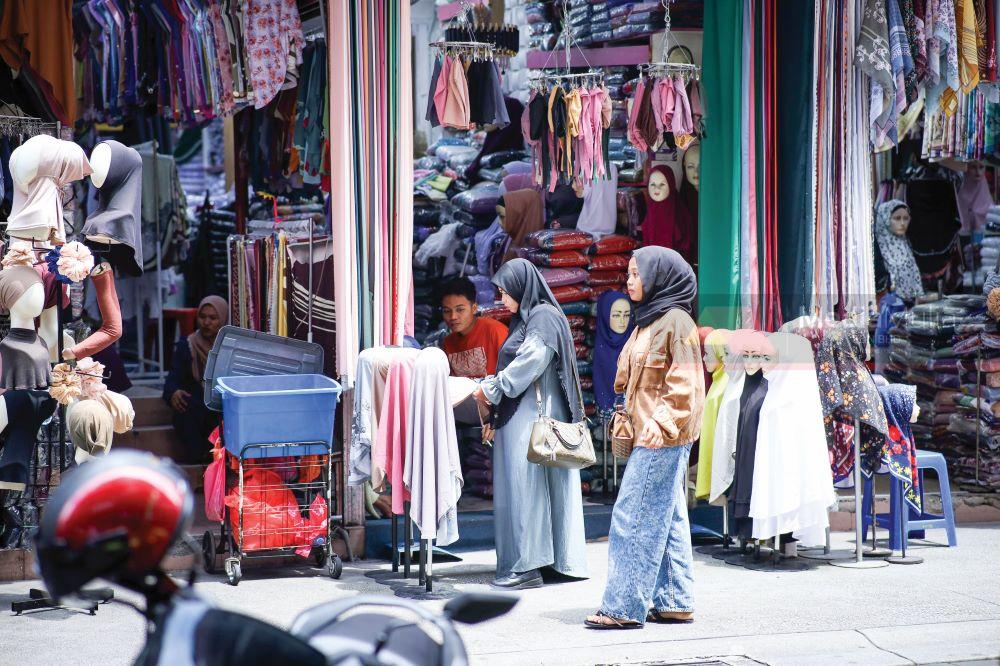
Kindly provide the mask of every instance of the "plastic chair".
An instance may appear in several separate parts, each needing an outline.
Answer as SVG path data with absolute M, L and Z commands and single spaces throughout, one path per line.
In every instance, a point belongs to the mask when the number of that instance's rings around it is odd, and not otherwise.
M 918 450 L 916 456 L 920 482 L 921 507 L 927 507 L 924 495 L 924 472 L 929 469 L 937 474 L 941 491 L 943 515 L 933 514 L 924 510 L 919 514 L 902 500 L 902 482 L 893 477 L 890 484 L 890 513 L 876 515 L 876 524 L 890 532 L 890 548 L 895 551 L 901 550 L 901 543 L 899 525 L 897 514 L 899 507 L 905 505 L 906 509 L 903 513 L 904 530 L 909 537 L 923 538 L 925 529 L 945 529 L 949 547 L 955 547 L 957 543 L 954 514 L 948 474 L 945 459 L 942 453 Z M 871 503 L 873 499 L 873 478 L 864 480 L 863 513 L 863 529 L 866 535 L 871 524 Z

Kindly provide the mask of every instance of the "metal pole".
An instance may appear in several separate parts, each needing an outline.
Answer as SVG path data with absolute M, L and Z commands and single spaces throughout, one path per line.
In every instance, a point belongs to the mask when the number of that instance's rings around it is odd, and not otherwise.
M 158 365 L 157 370 L 158 380 L 162 382 L 165 376 L 164 369 L 164 333 L 163 310 L 163 296 L 161 286 L 161 277 L 163 242 L 161 236 L 160 209 L 160 198 L 158 172 L 158 141 L 154 138 L 152 143 L 153 171 L 153 194 L 155 210 L 156 256 L 156 291 L 157 313 L 157 355 Z
M 865 560 L 863 556 L 862 510 L 861 487 L 861 460 L 860 453 L 861 431 L 861 423 L 859 418 L 855 417 L 854 424 L 854 465 L 855 525 L 856 544 L 854 558 L 847 560 L 830 560 L 831 565 L 843 568 L 877 568 L 889 565 L 884 559 L 871 559 Z
M 975 403 L 976 409 L 976 416 L 975 420 L 976 430 L 975 458 L 976 462 L 975 469 L 975 479 L 977 487 L 980 483 L 981 440 L 981 402 L 982 374 L 981 370 L 982 358 L 982 349 L 981 344 L 977 350 L 976 374 L 977 378 L 977 386 Z
M 313 304 L 315 296 L 315 286 L 313 283 L 313 264 L 314 260 L 313 247 L 314 238 L 312 221 L 310 221 L 308 252 L 309 252 L 308 280 L 309 282 L 308 305 L 307 317 L 308 321 L 307 326 L 307 342 L 313 343 Z

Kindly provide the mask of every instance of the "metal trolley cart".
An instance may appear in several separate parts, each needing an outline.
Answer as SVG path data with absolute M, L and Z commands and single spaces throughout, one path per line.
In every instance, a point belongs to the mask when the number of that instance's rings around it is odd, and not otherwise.
M 223 413 L 222 439 L 227 453 L 227 502 L 219 530 L 206 531 L 201 542 L 206 572 L 215 573 L 217 554 L 226 553 L 225 572 L 231 585 L 239 584 L 244 559 L 287 557 L 294 553 L 312 558 L 334 578 L 339 578 L 343 563 L 332 547 L 334 535 L 343 539 L 350 554 L 347 531 L 340 525 L 342 504 L 342 455 L 334 450 L 334 421 L 341 388 L 336 381 L 313 371 L 322 369 L 322 349 L 315 345 L 234 327 L 224 327 L 220 334 L 206 364 L 206 405 Z M 236 470 L 229 470 L 228 460 L 233 461 Z

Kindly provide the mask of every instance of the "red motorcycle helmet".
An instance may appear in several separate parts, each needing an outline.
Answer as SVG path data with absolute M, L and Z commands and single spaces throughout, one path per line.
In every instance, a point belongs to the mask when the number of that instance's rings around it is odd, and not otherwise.
M 47 503 L 35 540 L 38 570 L 50 594 L 57 598 L 74 593 L 96 578 L 102 578 L 134 588 L 140 587 L 147 576 L 159 571 L 159 565 L 176 541 L 184 535 L 190 526 L 193 507 L 193 496 L 185 476 L 171 461 L 140 452 L 123 450 L 114 452 L 67 472 Z

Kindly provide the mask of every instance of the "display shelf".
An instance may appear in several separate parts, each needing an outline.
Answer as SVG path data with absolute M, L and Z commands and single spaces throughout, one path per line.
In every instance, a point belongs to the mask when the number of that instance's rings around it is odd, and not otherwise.
M 568 67 L 602 67 L 635 65 L 649 62 L 650 56 L 650 48 L 649 43 L 637 45 L 582 49 L 578 47 L 572 47 Z M 567 67 L 565 49 L 561 48 L 553 51 L 531 50 L 526 53 L 526 64 L 528 68 L 533 69 L 559 67 Z
M 450 20 L 459 14 L 463 9 L 462 2 L 451 2 L 444 5 L 440 5 L 436 8 L 438 20 L 443 22 Z M 486 0 L 467 0 L 467 4 L 480 5 L 486 5 Z

